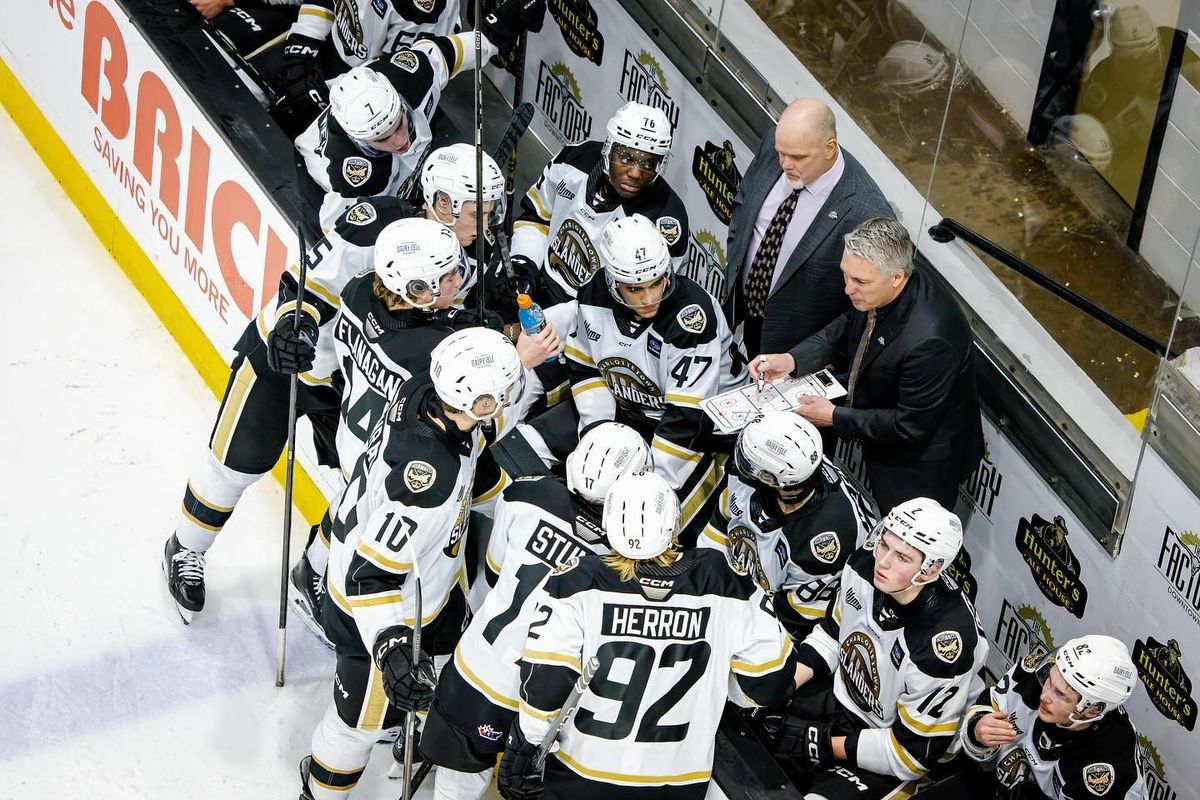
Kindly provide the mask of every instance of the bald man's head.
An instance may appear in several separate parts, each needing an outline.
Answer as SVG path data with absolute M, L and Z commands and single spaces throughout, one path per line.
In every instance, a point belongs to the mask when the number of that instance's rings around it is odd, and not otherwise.
M 775 146 L 781 168 L 794 188 L 812 183 L 831 168 L 836 161 L 837 151 L 836 119 L 831 109 L 820 101 L 809 98 L 802 98 L 791 103 L 780 116 L 775 133 Z

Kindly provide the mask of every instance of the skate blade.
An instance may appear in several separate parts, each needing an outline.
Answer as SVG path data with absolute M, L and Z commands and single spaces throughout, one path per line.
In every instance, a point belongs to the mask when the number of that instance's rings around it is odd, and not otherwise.
M 315 636 L 330 650 L 334 650 L 335 646 L 326 635 L 322 626 L 317 621 L 302 592 L 289 581 L 288 588 L 289 597 L 301 622 Z
M 190 625 L 194 619 L 196 612 L 190 610 L 185 608 L 179 604 L 171 593 L 167 580 L 169 574 L 165 559 L 159 563 L 164 577 L 163 588 L 168 602 L 174 609 L 184 625 Z

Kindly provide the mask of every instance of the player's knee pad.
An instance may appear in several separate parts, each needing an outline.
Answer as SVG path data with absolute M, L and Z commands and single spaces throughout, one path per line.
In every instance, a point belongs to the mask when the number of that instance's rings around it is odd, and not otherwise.
M 359 730 L 342 721 L 335 706 L 331 703 L 316 728 L 312 738 L 311 751 L 313 758 L 309 779 L 310 786 L 315 800 L 328 800 L 346 797 L 357 783 L 369 759 L 372 747 L 378 737 L 378 733 Z
M 181 509 L 181 516 L 176 532 L 182 545 L 190 549 L 206 550 L 226 523 L 245 490 L 260 478 L 262 474 L 253 474 L 238 472 L 220 463 L 209 453 L 201 465 L 192 475 L 186 487 Z

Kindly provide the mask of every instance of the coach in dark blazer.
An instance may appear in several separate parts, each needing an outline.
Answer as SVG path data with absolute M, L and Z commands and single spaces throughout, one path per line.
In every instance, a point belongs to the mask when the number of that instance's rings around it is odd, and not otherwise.
M 834 113 L 824 104 L 811 98 L 794 101 L 781 115 L 776 128 L 766 134 L 738 189 L 728 233 L 726 273 L 722 303 L 732 330 L 745 320 L 743 338 L 748 356 L 788 350 L 848 308 L 839 269 L 843 235 L 866 218 L 893 215 L 890 205 L 864 168 L 838 144 Z M 748 304 L 745 289 L 752 265 L 772 221 L 789 192 L 802 185 L 776 257 L 764 260 L 772 273 L 764 310 L 757 314 L 754 301 Z
M 839 437 L 861 442 L 870 488 L 883 514 L 907 498 L 930 497 L 952 510 L 957 498 L 957 485 L 972 472 L 983 451 L 970 325 L 954 299 L 929 275 L 930 266 L 914 266 L 912 245 L 906 229 L 896 220 L 879 218 L 865 221 L 846 236 L 841 271 L 852 308 L 786 353 L 762 355 L 750 362 L 751 376 L 771 380 L 789 373 L 803 376 L 829 364 L 849 392 L 842 406 L 823 398 L 807 397 L 797 411 L 817 427 L 832 427 Z

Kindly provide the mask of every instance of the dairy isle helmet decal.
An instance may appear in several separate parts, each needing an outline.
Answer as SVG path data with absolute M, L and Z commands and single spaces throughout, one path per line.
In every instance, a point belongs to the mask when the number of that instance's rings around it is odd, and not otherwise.
M 1022 517 L 1017 527 L 1015 545 L 1029 569 L 1037 586 L 1050 601 L 1066 610 L 1082 620 L 1087 601 L 1087 590 L 1081 579 L 1079 562 L 1070 546 L 1065 518 L 1059 514 L 1050 522 L 1035 513 L 1028 519 Z
M 1164 643 L 1148 635 L 1145 640 L 1137 639 L 1131 656 L 1137 672 L 1155 708 L 1164 716 L 1177 722 L 1191 732 L 1195 728 L 1197 717 L 1197 706 L 1195 698 L 1191 695 L 1192 683 L 1183 663 L 1182 647 L 1177 639 L 1171 638 Z

